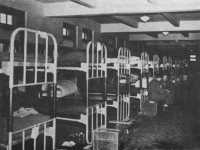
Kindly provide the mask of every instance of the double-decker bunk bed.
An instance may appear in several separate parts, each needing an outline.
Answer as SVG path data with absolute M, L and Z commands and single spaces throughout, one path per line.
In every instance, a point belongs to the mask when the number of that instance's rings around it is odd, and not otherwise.
M 58 71 L 57 100 L 56 105 L 57 131 L 58 139 L 57 144 L 60 146 L 70 146 L 68 145 L 71 141 L 75 145 L 81 145 L 83 146 L 88 144 L 91 145 L 92 143 L 92 135 L 94 130 L 101 128 L 106 128 L 107 123 L 106 100 L 106 95 L 107 61 L 107 49 L 105 45 L 98 42 L 90 41 L 87 45 L 86 51 L 84 50 L 74 49 L 71 51 L 66 48 L 61 48 L 59 52 L 58 63 Z M 63 136 L 63 131 L 65 132 Z
M 56 83 L 57 49 L 57 43 L 55 37 L 51 34 L 26 28 L 17 28 L 11 33 L 9 50 L 0 53 L 1 59 L 1 86 L 1 97 L 0 105 L 1 103 L 0 124 L 0 149 L 12 150 L 13 149 L 19 149 L 23 150 L 30 149 L 36 150 L 37 149 L 55 149 L 55 126 L 56 128 L 54 113 L 44 114 L 39 111 L 39 104 L 42 99 L 38 97 L 40 90 L 39 91 L 41 85 L 50 85 L 54 88 Z M 50 103 L 49 112 L 53 112 L 55 98 L 54 94 L 49 95 L 48 99 Z
M 136 115 L 138 112 L 142 112 L 143 103 L 146 101 L 148 94 L 149 76 L 149 69 L 152 65 L 150 65 L 149 60 L 149 54 L 146 52 L 142 52 L 140 56 L 140 57 L 131 56 L 136 58 L 138 59 L 133 59 L 130 64 L 131 70 L 131 74 L 137 75 L 138 79 L 137 77 L 138 80 L 137 80 L 131 84 L 131 99 L 133 98 L 135 102 L 134 103 L 136 111 L 137 109 Z M 153 62 L 151 63 L 153 64 Z
M 108 102 L 107 109 L 108 113 L 109 127 L 112 128 L 117 124 L 125 123 L 129 123 L 130 119 L 130 54 L 131 56 L 130 51 L 129 49 L 125 47 L 121 47 L 118 51 L 118 57 L 116 58 L 109 58 L 108 61 L 108 77 L 107 88 Z

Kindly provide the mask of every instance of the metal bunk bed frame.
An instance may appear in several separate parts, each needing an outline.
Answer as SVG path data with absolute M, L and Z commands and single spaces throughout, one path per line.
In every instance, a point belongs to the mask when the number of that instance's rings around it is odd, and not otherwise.
M 120 124 L 128 123 L 129 120 L 130 122 L 130 88 L 129 79 L 127 79 L 127 77 L 129 78 L 130 76 L 130 50 L 124 47 L 120 47 L 118 51 L 118 56 L 116 60 L 117 61 L 112 62 L 112 58 L 111 61 L 113 64 L 114 62 L 113 66 L 109 66 L 108 69 L 112 69 L 117 71 L 117 91 L 116 95 L 117 97 L 117 101 L 113 101 L 113 104 L 108 104 L 108 106 L 113 107 L 117 109 L 117 120 L 113 121 L 109 121 L 109 123 Z M 128 91 L 125 92 L 127 93 L 121 93 L 120 88 L 120 82 L 124 77 L 126 81 L 126 84 L 128 81 Z
M 141 65 L 142 63 L 141 68 L 141 78 L 140 83 L 141 93 L 140 108 L 141 113 L 143 110 L 143 105 L 145 101 L 147 95 L 148 95 L 149 79 L 149 73 L 148 75 L 149 71 L 149 54 L 146 52 L 142 52 L 141 55 Z M 142 80 L 143 76 L 146 77 L 147 87 L 146 89 L 143 89 Z
M 107 70 L 107 49 L 105 45 L 100 43 L 101 42 L 96 42 L 97 46 L 95 48 L 95 43 L 94 41 L 90 41 L 87 45 L 86 62 L 87 63 L 81 63 L 81 67 L 58 67 L 58 70 L 66 70 L 81 71 L 86 73 L 86 97 L 85 97 L 87 102 L 86 107 L 86 115 L 82 114 L 81 113 L 80 119 L 67 118 L 61 117 L 56 117 L 57 119 L 81 123 L 85 125 L 86 125 L 86 143 L 88 144 L 92 144 L 93 131 L 100 128 L 106 128 L 107 126 L 107 105 L 105 100 L 104 106 L 103 104 L 96 104 L 92 106 L 89 107 L 89 95 L 92 94 L 100 94 L 98 93 L 89 93 L 89 80 L 93 79 L 104 78 L 105 82 L 105 87 L 106 87 Z M 89 124 L 89 118 L 91 115 L 91 123 L 92 121 L 91 127 L 92 131 L 90 133 Z M 93 115 L 96 111 L 96 121 L 94 124 L 94 115 Z M 106 101 L 106 88 L 105 88 L 104 95 Z M 100 113 L 100 118 L 99 117 L 98 113 L 99 115 Z M 100 123 L 99 120 L 99 118 L 100 119 Z
M 8 133 L 8 145 L 6 145 L 6 149 L 8 150 L 12 150 L 12 146 L 15 144 L 13 140 L 13 136 L 20 133 L 21 136 L 22 150 L 25 150 L 25 141 L 27 140 L 26 133 L 26 132 L 31 130 L 32 133 L 30 138 L 34 139 L 34 150 L 36 150 L 36 141 L 37 137 L 41 134 L 41 131 L 44 135 L 44 149 L 46 149 L 46 137 L 48 136 L 52 138 L 53 142 L 52 147 L 53 145 L 53 149 L 55 149 L 55 134 L 56 120 L 54 117 L 44 122 L 41 122 L 28 127 L 17 131 L 13 131 L 13 111 L 12 107 L 13 103 L 13 88 L 17 87 L 28 86 L 47 84 L 53 84 L 55 89 L 55 87 L 57 82 L 57 75 L 56 71 L 57 63 L 57 42 L 55 37 L 51 34 L 44 32 L 26 28 L 17 28 L 12 32 L 10 40 L 10 60 L 5 62 L 2 62 L 2 70 L 1 72 L 6 74 L 9 75 L 9 87 L 10 91 L 9 102 L 9 110 Z M 23 41 L 24 47 L 24 56 L 23 61 L 19 62 L 15 61 L 15 42 L 16 38 L 19 33 L 20 32 L 24 32 L 24 43 Z M 35 37 L 35 61 L 31 62 L 27 62 L 28 50 L 28 46 L 27 48 L 28 40 L 28 34 L 33 34 Z M 44 63 L 39 63 L 38 60 L 38 51 L 39 37 L 45 40 L 45 59 Z M 22 83 L 14 83 L 14 68 L 17 66 L 23 67 L 23 77 Z M 35 75 L 34 77 L 34 81 L 31 83 L 27 83 L 26 78 L 26 72 L 28 71 L 27 67 L 29 66 L 34 67 L 33 71 L 31 72 Z M 50 38 L 53 42 L 54 49 L 53 50 L 53 62 L 49 63 L 48 60 L 48 55 L 49 51 L 48 42 Z M 40 82 L 39 83 L 37 75 L 41 68 L 42 66 L 44 77 L 44 81 Z M 50 81 L 47 80 L 47 76 L 48 72 L 53 74 L 53 79 Z M 39 132 L 39 128 L 43 128 L 42 132 L 41 129 Z M 55 102 L 55 97 L 54 99 L 54 104 Z M 54 94 L 55 96 L 55 91 Z
M 140 60 L 136 62 L 131 62 L 135 64 L 131 64 L 131 68 L 135 68 L 140 70 L 140 76 L 139 81 L 140 79 L 140 93 L 137 94 L 137 96 L 131 96 L 131 98 L 134 98 L 139 99 L 140 103 L 139 101 L 140 105 L 140 113 L 142 110 L 142 106 L 146 96 L 148 95 L 148 74 L 150 65 L 149 62 L 149 56 L 147 52 L 142 52 L 140 56 Z M 147 84 L 146 82 L 147 86 L 147 89 L 143 89 L 142 87 L 143 87 L 142 83 L 143 85 L 142 79 L 144 75 L 147 79 L 146 78 Z M 153 71 L 154 71 L 154 67 L 152 66 L 153 67 Z M 153 61 L 152 63 L 154 63 Z

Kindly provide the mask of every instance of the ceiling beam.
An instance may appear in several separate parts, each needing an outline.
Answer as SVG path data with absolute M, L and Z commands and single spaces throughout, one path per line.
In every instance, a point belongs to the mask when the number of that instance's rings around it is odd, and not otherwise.
M 69 0 L 80 5 L 90 8 L 94 8 L 94 6 L 92 6 L 92 5 L 81 0 Z
M 48 3 L 58 3 L 67 2 L 71 1 L 72 2 L 80 5 L 88 8 L 94 8 L 94 6 L 90 4 L 85 2 L 82 0 L 36 0 L 47 4 Z
M 171 13 L 161 13 L 161 15 L 169 21 L 173 26 L 178 27 L 180 26 L 180 20 Z
M 112 16 L 112 18 L 119 21 L 119 22 L 134 28 L 137 28 L 138 27 L 138 23 L 134 18 L 127 16 Z
M 128 33 L 133 32 L 137 33 L 146 32 L 161 32 L 165 31 L 172 32 L 199 32 L 200 30 L 200 20 L 192 21 L 192 20 L 190 21 L 180 21 L 180 25 L 179 27 L 175 27 L 171 25 L 168 21 L 152 22 L 148 22 L 144 23 L 140 22 L 138 24 L 138 28 L 134 28 L 127 26 L 123 24 L 118 23 L 102 24 L 101 25 L 101 33 Z
M 180 33 L 171 33 L 167 36 L 165 36 L 161 33 L 158 34 L 158 38 L 154 38 L 150 36 L 149 36 L 145 33 L 137 33 L 129 34 L 129 41 L 194 41 L 198 40 L 199 42 L 200 38 L 200 33 L 193 32 L 195 33 L 190 33 L 190 36 L 189 37 L 185 37 Z
M 96 8 L 90 9 L 87 8 L 89 7 L 79 7 L 82 5 L 75 5 L 75 3 L 69 3 L 68 1 L 64 2 L 47 3 L 43 4 L 43 10 L 44 16 L 51 17 L 61 16 L 70 17 L 86 16 L 109 15 L 125 15 L 130 14 L 128 15 L 137 14 L 160 13 L 185 12 L 189 12 L 200 11 L 200 1 L 198 0 L 188 0 L 190 1 L 176 0 L 160 1 L 166 3 L 162 6 L 158 5 L 154 5 L 144 0 L 137 0 L 133 1 L 123 0 L 112 1 L 104 0 L 87 0 L 87 4 L 88 3 Z M 86 2 L 86 0 L 79 0 L 82 1 Z M 57 0 L 60 1 L 62 0 Z

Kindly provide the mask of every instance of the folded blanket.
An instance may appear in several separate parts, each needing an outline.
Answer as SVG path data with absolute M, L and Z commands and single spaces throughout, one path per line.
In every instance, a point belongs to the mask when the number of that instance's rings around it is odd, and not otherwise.
M 25 117 L 31 115 L 35 115 L 40 114 L 33 108 L 28 108 L 20 107 L 22 108 L 18 108 L 20 109 L 14 112 L 14 117 L 24 118 Z

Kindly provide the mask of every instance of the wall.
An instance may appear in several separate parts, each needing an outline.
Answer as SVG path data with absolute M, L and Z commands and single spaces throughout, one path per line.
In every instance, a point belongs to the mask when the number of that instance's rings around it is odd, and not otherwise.
M 96 34 L 95 35 L 96 39 L 99 35 L 100 31 L 100 25 L 97 23 L 91 20 L 82 18 L 75 18 L 77 19 L 71 18 L 48 18 L 43 16 L 43 9 L 41 3 L 36 1 L 37 0 L 0 0 L 0 5 L 2 5 L 14 8 L 28 12 L 27 13 L 27 19 L 26 23 L 27 27 L 44 31 L 51 33 L 55 35 L 59 44 L 62 42 L 62 28 L 63 22 L 68 22 L 72 24 L 80 26 L 79 27 L 79 35 L 82 35 L 81 34 L 81 28 L 85 27 L 95 31 Z M 0 38 L 6 39 L 10 39 L 9 38 L 11 32 L 0 29 Z M 84 46 L 81 42 L 81 36 L 79 36 L 79 40 L 78 38 L 79 44 L 79 48 L 85 48 Z
M 100 25 L 97 23 L 91 20 L 82 18 L 50 18 L 45 18 L 46 22 L 45 20 L 46 23 L 44 31 L 53 31 L 54 34 L 57 38 L 59 44 L 63 43 L 62 42 L 62 30 L 63 22 L 67 22 L 74 25 L 78 26 L 78 42 L 79 48 L 85 48 L 85 46 L 81 41 L 81 36 L 82 28 L 88 28 L 95 31 L 95 38 L 97 39 L 99 38 L 100 30 Z

